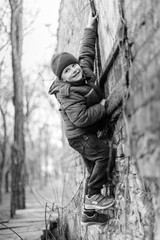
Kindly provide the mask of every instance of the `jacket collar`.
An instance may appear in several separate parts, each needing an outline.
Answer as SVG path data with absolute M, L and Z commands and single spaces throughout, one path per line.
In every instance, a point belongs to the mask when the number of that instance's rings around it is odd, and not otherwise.
M 48 92 L 50 95 L 55 94 L 55 96 L 58 92 L 62 95 L 65 96 L 69 96 L 69 91 L 71 86 L 80 86 L 85 84 L 85 78 L 84 78 L 77 82 L 67 83 L 69 82 L 64 82 L 60 80 L 59 79 L 57 76 L 56 78 L 52 84 L 51 85 Z

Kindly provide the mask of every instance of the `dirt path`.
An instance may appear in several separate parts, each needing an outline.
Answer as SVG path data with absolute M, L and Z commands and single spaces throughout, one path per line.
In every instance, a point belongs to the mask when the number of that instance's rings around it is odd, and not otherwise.
M 10 211 L 10 194 L 5 194 L 3 198 L 3 203 L 0 207 L 0 222 L 4 222 L 2 226 L 0 223 L 0 240 L 16 239 L 31 240 L 41 239 L 42 230 L 46 228 L 45 224 L 51 219 L 56 219 L 57 215 L 51 211 L 54 200 L 55 199 L 53 190 L 51 186 L 43 187 L 43 189 L 37 188 L 34 184 L 26 186 L 26 209 L 16 211 L 16 214 L 13 219 L 9 219 Z

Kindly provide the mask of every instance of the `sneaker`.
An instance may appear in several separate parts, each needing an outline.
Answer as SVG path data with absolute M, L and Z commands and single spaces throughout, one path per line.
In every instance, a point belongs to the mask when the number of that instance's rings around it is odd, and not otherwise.
M 109 216 L 105 214 L 101 214 L 96 212 L 93 216 L 88 216 L 88 215 L 84 213 L 82 214 L 81 223 L 83 226 L 98 225 L 102 225 L 108 222 L 109 218 Z
M 115 200 L 115 199 L 110 197 L 110 198 L 105 197 L 101 194 L 97 194 L 93 195 L 93 196 L 89 198 L 90 197 L 86 196 L 85 201 L 85 209 L 96 209 L 94 210 L 98 209 L 96 210 L 106 209 L 110 207 L 114 204 Z

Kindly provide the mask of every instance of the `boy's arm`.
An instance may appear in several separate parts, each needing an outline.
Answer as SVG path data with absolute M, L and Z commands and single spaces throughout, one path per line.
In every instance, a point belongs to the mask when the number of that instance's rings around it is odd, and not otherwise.
M 102 99 L 101 102 L 94 105 L 88 108 L 86 106 L 86 102 L 84 97 L 76 93 L 70 93 L 69 99 L 63 98 L 61 100 L 61 104 L 62 108 L 66 113 L 68 117 L 73 124 L 78 127 L 86 127 L 91 125 L 95 123 L 101 119 L 106 113 L 105 105 L 106 101 L 105 99 Z
M 97 16 L 93 17 L 92 17 L 90 13 L 90 15 L 87 27 L 84 31 L 84 33 L 81 41 L 79 54 L 79 58 L 80 66 L 82 67 L 85 74 L 88 75 L 87 73 L 91 71 L 93 71 L 94 66 L 95 52 L 95 42 L 97 35 Z

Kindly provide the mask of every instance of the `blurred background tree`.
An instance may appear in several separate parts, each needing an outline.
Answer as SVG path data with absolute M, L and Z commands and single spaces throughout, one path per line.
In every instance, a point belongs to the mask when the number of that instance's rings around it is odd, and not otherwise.
M 63 152 L 61 150 L 63 146 L 63 136 L 61 128 L 62 123 L 60 117 L 57 104 L 53 97 L 48 95 L 48 89 L 53 80 L 53 77 L 49 67 L 49 62 L 56 45 L 56 27 L 53 19 L 43 19 L 41 6 L 39 1 L 27 2 L 22 2 L 21 0 L 13 1 L 14 0 L 6 1 L 2 0 L 0 8 L 0 32 L 1 36 L 0 43 L 0 202 L 2 205 L 3 193 L 6 192 L 11 196 L 11 216 L 13 216 L 16 209 L 25 207 L 25 189 L 28 184 L 29 187 L 36 186 L 42 188 L 48 184 L 52 185 L 55 198 L 58 198 L 59 186 L 56 187 L 55 179 L 61 179 L 61 160 Z M 45 3 L 49 8 L 51 7 Z

